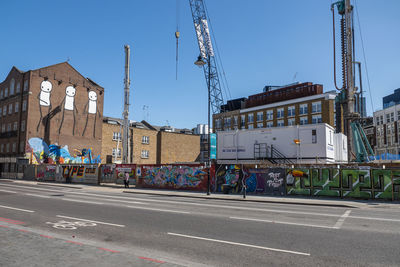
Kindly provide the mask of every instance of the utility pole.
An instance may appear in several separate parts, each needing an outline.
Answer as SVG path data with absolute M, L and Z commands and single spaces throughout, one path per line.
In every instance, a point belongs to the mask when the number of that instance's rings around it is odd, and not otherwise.
M 129 45 L 125 45 L 124 47 L 125 51 L 125 68 L 124 89 L 124 103 L 123 120 L 124 118 L 123 125 L 123 138 L 122 142 L 123 150 L 123 156 L 122 163 L 126 164 L 127 162 L 128 164 L 128 152 L 129 148 L 128 144 L 129 136 L 129 103 L 130 81 L 129 75 L 130 69 L 130 49 Z

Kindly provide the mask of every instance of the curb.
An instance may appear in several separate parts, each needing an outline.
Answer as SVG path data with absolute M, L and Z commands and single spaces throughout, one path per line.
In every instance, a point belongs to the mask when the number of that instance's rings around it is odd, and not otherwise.
M 44 185 L 48 186 L 61 187 L 71 188 L 78 189 L 83 189 L 83 187 L 75 186 L 74 186 L 59 184 L 45 183 L 41 182 L 37 182 L 37 185 Z
M 123 191 L 123 193 L 140 194 L 158 195 L 161 196 L 178 197 L 195 198 L 204 199 L 221 200 L 225 200 L 253 202 L 263 203 L 284 204 L 302 205 L 313 206 L 327 206 L 331 207 L 352 208 L 361 208 L 358 206 L 346 204 L 326 203 L 307 203 L 303 202 L 285 201 L 262 200 L 260 199 L 251 199 L 245 198 L 247 199 L 240 198 L 236 199 L 232 198 L 224 198 L 209 196 L 191 196 L 175 194 L 167 194 L 152 192 L 139 192 L 127 191 Z

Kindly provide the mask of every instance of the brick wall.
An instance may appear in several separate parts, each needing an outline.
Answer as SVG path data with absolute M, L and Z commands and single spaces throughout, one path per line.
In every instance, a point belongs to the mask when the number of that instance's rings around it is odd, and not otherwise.
M 166 132 L 160 131 L 158 134 L 158 143 L 159 147 L 157 160 L 157 164 L 166 164 L 178 162 L 194 162 L 198 160 L 200 155 L 200 135 L 190 135 L 170 132 Z

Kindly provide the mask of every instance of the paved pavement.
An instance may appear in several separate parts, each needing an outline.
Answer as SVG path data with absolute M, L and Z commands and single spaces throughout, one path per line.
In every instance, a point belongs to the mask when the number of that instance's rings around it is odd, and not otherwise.
M 397 266 L 400 259 L 399 247 L 400 205 L 380 203 L 376 205 L 360 202 L 357 207 L 318 205 L 297 205 L 281 202 L 234 201 L 222 198 L 233 198 L 239 196 L 221 195 L 221 199 L 206 199 L 193 196 L 187 197 L 175 196 L 176 192 L 166 195 L 124 193 L 144 190 L 74 185 L 58 186 L 33 182 L 8 182 L 0 179 L 0 256 L 0 265 L 13 266 L 25 266 L 29 263 L 39 266 L 56 266 L 55 262 L 67 266 L 78 265 L 117 266 L 121 265 L 136 266 L 156 264 L 174 266 L 259 266 L 278 265 L 288 266 L 311 265 L 330 266 L 335 265 L 358 266 Z M 34 243 L 38 249 L 33 250 Z

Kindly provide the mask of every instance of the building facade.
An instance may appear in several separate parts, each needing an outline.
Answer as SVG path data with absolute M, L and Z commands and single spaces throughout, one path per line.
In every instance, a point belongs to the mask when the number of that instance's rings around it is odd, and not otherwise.
M 374 118 L 374 124 L 376 131 L 376 140 L 375 153 L 376 155 L 389 154 L 396 155 L 400 155 L 400 146 L 399 142 L 400 134 L 399 130 L 400 122 L 400 104 L 398 105 L 391 106 L 385 109 L 374 112 L 373 116 Z
M 335 101 L 336 93 L 332 92 L 322 93 L 323 89 L 322 85 L 315 85 L 311 83 L 304 83 L 289 86 L 251 96 L 246 101 L 245 108 L 238 109 L 213 115 L 213 124 L 216 131 L 243 129 L 268 128 L 323 123 L 327 123 L 335 128 Z
M 167 164 L 181 162 L 195 162 L 199 160 L 200 150 L 200 136 L 192 134 L 185 130 L 176 130 L 170 127 L 162 127 L 154 126 L 144 121 L 140 122 L 131 122 L 129 128 L 128 155 L 129 163 L 140 164 Z M 120 119 L 105 117 L 103 122 L 102 156 L 106 163 L 122 163 L 122 120 Z
M 100 154 L 102 133 L 101 128 L 103 112 L 103 105 L 104 89 L 90 79 L 83 76 L 68 63 L 65 62 L 38 69 L 26 71 L 20 71 L 14 66 L 0 86 L 0 122 L 1 126 L 0 155 L 1 171 L 6 173 L 15 171 L 17 160 L 28 159 L 30 163 L 36 164 L 45 163 L 97 163 L 101 162 Z
M 204 162 L 208 162 L 208 149 L 209 151 L 208 142 L 208 125 L 206 124 L 199 124 L 193 129 L 193 133 L 197 135 L 200 135 L 200 157 L 199 161 L 203 163 Z M 210 128 L 210 133 L 212 133 L 212 128 Z
M 400 88 L 396 89 L 395 89 L 393 94 L 388 95 L 384 97 L 383 98 L 383 109 L 389 108 L 389 107 L 400 104 Z

